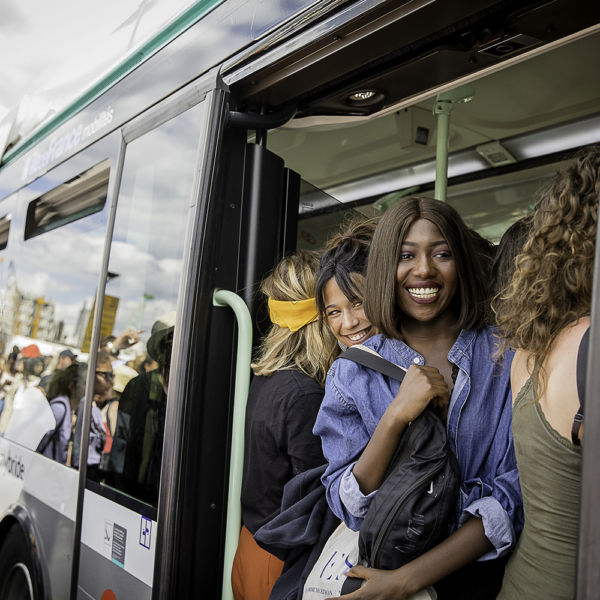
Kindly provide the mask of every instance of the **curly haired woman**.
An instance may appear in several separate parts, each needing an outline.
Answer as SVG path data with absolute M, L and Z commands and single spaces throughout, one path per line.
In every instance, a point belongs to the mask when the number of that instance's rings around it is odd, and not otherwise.
M 583 400 L 578 394 L 576 379 L 578 349 L 589 324 L 600 180 L 600 150 L 596 148 L 582 155 L 567 169 L 556 177 L 537 203 L 529 238 L 516 261 L 516 269 L 510 283 L 494 302 L 499 326 L 508 343 L 517 349 L 511 368 L 511 383 L 513 394 L 513 428 L 516 454 L 524 503 L 525 525 L 516 549 L 508 564 L 499 599 L 529 598 L 564 599 L 575 598 L 576 553 L 578 526 L 582 429 L 574 418 Z

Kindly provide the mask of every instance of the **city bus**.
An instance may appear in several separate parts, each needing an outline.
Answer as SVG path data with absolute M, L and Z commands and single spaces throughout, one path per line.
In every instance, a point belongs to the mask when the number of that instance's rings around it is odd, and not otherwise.
M 434 196 L 453 205 L 471 228 L 495 243 L 515 220 L 531 212 L 537 190 L 581 148 L 600 142 L 600 80 L 596 58 L 600 52 L 600 6 L 590 0 L 297 0 L 290 2 L 251 0 L 202 0 L 195 3 L 63 109 L 21 139 L 9 140 L 0 162 L 0 344 L 6 367 L 25 385 L 12 394 L 13 378 L 0 391 L 0 597 L 4 600 L 231 598 L 230 571 L 240 529 L 240 488 L 245 404 L 252 351 L 267 326 L 257 284 L 285 253 L 298 249 L 323 249 L 329 236 L 350 214 L 375 217 L 408 194 Z M 600 392 L 600 373 L 589 367 L 578 567 L 578 599 L 596 599 L 600 583 L 599 479 L 595 462 L 600 449 L 600 408 L 591 401 Z M 60 457 L 39 450 L 52 416 L 38 389 L 44 374 L 65 351 L 77 358 L 79 395 L 66 418 L 74 434 Z M 108 352 L 115 376 L 114 385 L 130 436 L 94 431 L 95 396 Z M 598 268 L 597 260 L 590 357 L 600 351 Z M 14 358 L 26 348 L 30 356 L 19 372 Z M 27 365 L 37 360 L 42 370 L 32 373 Z

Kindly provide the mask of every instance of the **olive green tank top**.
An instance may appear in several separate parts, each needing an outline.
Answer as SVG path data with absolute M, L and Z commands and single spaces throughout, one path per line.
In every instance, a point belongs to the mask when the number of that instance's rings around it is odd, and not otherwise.
M 576 551 L 579 516 L 581 449 L 557 432 L 546 419 L 540 405 L 536 400 L 534 383 L 531 377 L 521 389 L 514 402 L 512 419 L 515 450 L 524 506 L 525 525 L 515 550 L 508 563 L 499 600 L 511 600 L 537 598 L 548 600 L 567 600 L 575 598 Z

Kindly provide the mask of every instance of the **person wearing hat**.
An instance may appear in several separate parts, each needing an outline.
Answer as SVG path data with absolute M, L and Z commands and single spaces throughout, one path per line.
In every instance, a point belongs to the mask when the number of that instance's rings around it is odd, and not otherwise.
M 51 381 L 56 372 L 64 371 L 73 364 L 77 363 L 77 356 L 69 349 L 65 349 L 59 353 L 58 357 L 52 360 L 48 368 L 44 371 L 40 380 L 38 386 L 43 389 L 46 394 L 48 394 Z
M 129 380 L 121 393 L 111 450 L 108 459 L 106 468 L 116 487 L 135 497 L 156 506 L 158 495 L 164 426 L 173 336 L 175 321 L 175 310 L 158 318 L 152 326 L 151 335 L 147 343 L 147 353 L 158 364 L 158 368 L 138 375 Z
M 285 257 L 263 282 L 261 289 L 267 298 L 272 325 L 261 345 L 252 368 L 255 376 L 251 385 L 246 410 L 245 455 L 241 495 L 242 507 L 242 527 L 232 570 L 232 585 L 235 600 L 266 600 L 283 567 L 283 562 L 258 546 L 252 535 L 280 508 L 284 485 L 295 475 L 324 463 L 320 440 L 311 433 L 324 393 L 323 385 L 337 343 L 329 329 L 320 327 L 315 296 L 316 275 L 320 256 L 315 252 L 298 252 Z
M 24 347 L 21 352 L 21 356 L 24 358 L 28 358 L 30 359 L 37 358 L 41 356 L 41 352 L 36 344 L 31 344 Z

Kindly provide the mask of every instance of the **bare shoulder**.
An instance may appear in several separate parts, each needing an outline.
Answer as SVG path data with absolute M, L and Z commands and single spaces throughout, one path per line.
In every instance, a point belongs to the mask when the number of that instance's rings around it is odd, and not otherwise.
M 517 350 L 511 364 L 511 386 L 513 402 L 521 389 L 531 375 L 531 370 L 532 362 L 530 359 L 530 354 L 524 350 Z
M 566 327 L 561 331 L 557 337 L 556 341 L 551 350 L 550 355 L 574 348 L 578 349 L 582 337 L 590 325 L 590 316 L 586 316 L 581 318 L 577 321 Z
M 565 328 L 559 333 L 551 349 L 544 366 L 547 379 L 547 385 L 540 401 L 547 418 L 554 428 L 567 438 L 570 436 L 570 431 L 573 418 L 579 407 L 579 399 L 576 380 L 577 356 L 581 340 L 590 323 L 589 317 L 584 317 Z

